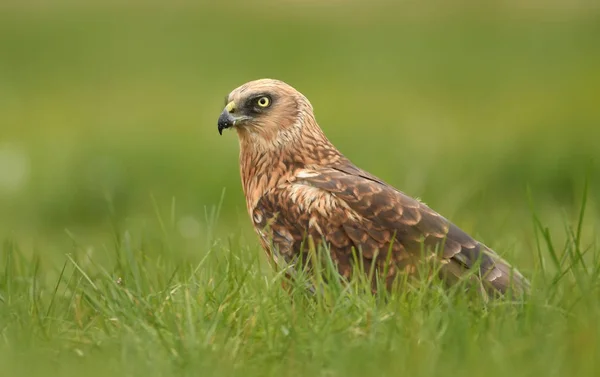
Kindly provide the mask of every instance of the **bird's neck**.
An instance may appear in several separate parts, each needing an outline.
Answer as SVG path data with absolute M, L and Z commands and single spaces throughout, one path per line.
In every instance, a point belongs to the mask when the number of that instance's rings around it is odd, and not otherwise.
M 326 137 L 318 126 L 314 127 L 303 127 L 297 135 L 287 142 L 275 143 L 268 147 L 258 142 L 249 135 L 240 137 L 240 173 L 248 211 L 252 216 L 252 212 L 259 200 L 268 190 L 289 182 L 293 181 L 298 170 L 313 166 L 323 166 L 334 165 L 345 157 L 338 151 Z

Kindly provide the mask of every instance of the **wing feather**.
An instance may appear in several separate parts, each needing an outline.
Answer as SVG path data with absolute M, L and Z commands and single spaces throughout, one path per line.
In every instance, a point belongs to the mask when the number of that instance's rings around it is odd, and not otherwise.
M 425 237 L 424 242 L 428 246 L 442 245 L 443 259 L 453 261 L 463 266 L 468 270 L 478 264 L 481 278 L 495 289 L 502 292 L 507 291 L 511 286 L 518 294 L 529 290 L 529 283 L 524 277 L 497 254 L 485 245 L 477 241 L 439 214 L 424 204 L 414 199 L 370 174 L 348 163 L 336 166 L 330 169 L 319 169 L 323 175 L 330 175 L 330 179 L 334 179 L 346 185 L 371 186 L 375 188 L 369 192 L 362 189 L 363 195 L 371 195 L 380 196 L 382 200 L 389 200 L 388 205 L 372 220 L 380 221 L 392 229 L 396 230 L 400 236 L 399 241 L 404 244 L 403 235 L 409 235 L 408 239 L 413 239 L 415 231 Z M 351 202 L 362 199 L 347 196 L 343 199 L 352 207 Z M 377 213 L 378 209 L 363 211 L 367 217 L 371 213 Z M 394 210 L 388 210 L 390 205 L 394 205 Z M 401 213 L 402 217 L 398 220 L 397 215 Z M 373 198 L 372 203 L 380 202 Z
M 260 212 L 262 222 L 254 222 L 260 230 L 269 221 L 274 248 L 289 261 L 297 252 L 306 252 L 302 247 L 302 242 L 309 236 L 317 244 L 326 243 L 343 276 L 350 276 L 352 250 L 360 250 L 366 268 L 373 263 L 380 264 L 384 262 L 388 250 L 392 249 L 392 259 L 397 270 L 415 271 L 415 261 L 421 258 L 424 245 L 429 253 L 436 252 L 444 267 L 444 273 L 450 277 L 446 280 L 455 280 L 478 265 L 477 274 L 486 285 L 499 292 L 506 292 L 511 285 L 517 294 L 526 291 L 528 282 L 506 262 L 486 246 L 475 240 L 456 226 L 424 204 L 350 164 L 332 167 L 317 167 L 301 170 L 290 184 L 270 190 L 259 201 L 255 210 Z

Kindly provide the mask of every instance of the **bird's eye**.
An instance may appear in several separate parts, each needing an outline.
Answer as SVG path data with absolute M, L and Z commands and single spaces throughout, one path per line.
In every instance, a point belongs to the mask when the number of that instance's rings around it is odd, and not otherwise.
M 261 96 L 257 101 L 258 106 L 262 108 L 266 108 L 270 106 L 271 102 L 270 98 L 266 96 Z

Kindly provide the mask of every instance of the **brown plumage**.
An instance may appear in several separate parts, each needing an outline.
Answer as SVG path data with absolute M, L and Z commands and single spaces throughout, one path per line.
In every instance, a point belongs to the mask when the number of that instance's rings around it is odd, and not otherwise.
M 312 106 L 306 97 L 287 84 L 277 80 L 264 79 L 249 82 L 233 90 L 226 99 L 227 104 L 218 121 L 219 132 L 232 126 L 238 132 L 240 148 L 240 171 L 248 212 L 265 250 L 275 261 L 282 260 L 291 263 L 302 253 L 307 253 L 310 246 L 325 246 L 343 277 L 351 277 L 356 254 L 362 257 L 363 271 L 370 271 L 372 266 L 379 274 L 386 270 L 387 276 L 383 277 L 390 284 L 399 272 L 413 274 L 422 270 L 420 266 L 439 265 L 440 276 L 448 283 L 454 283 L 471 270 L 482 291 L 504 293 L 511 287 L 513 294 L 520 295 L 529 289 L 526 279 L 488 247 L 477 241 L 423 203 L 410 197 L 353 164 L 332 145 L 316 122 Z

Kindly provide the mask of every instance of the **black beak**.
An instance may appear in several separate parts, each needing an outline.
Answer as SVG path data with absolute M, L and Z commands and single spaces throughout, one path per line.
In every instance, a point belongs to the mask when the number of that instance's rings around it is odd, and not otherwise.
M 222 131 L 228 128 L 233 127 L 235 119 L 234 118 L 226 108 L 221 114 L 218 119 L 218 130 L 220 135 L 222 135 Z

